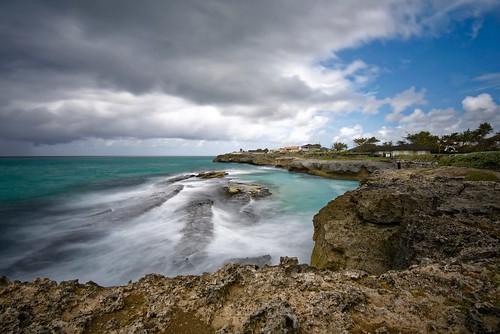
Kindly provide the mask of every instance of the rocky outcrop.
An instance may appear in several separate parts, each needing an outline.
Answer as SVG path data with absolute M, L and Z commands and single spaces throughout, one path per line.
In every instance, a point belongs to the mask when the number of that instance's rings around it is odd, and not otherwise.
M 176 248 L 174 256 L 174 265 L 181 270 L 187 269 L 197 264 L 197 262 L 203 259 L 204 254 L 204 250 L 213 237 L 214 231 L 214 225 L 212 219 L 213 214 L 212 209 L 214 203 L 212 199 L 195 200 L 190 203 L 183 209 L 185 225 L 181 230 L 182 237 Z
M 440 169 L 387 171 L 366 179 L 358 189 L 344 194 L 324 207 L 314 218 L 314 237 L 315 243 L 311 263 L 317 267 L 337 270 L 346 268 L 364 270 L 371 273 L 380 274 L 388 270 L 405 268 L 411 265 L 447 259 L 460 262 L 470 258 L 497 258 L 499 250 L 500 228 L 497 224 L 500 219 L 500 183 L 492 181 L 466 181 L 469 174 L 479 172 L 469 169 L 449 167 Z
M 332 201 L 316 215 L 312 266 L 298 264 L 297 259 L 282 257 L 278 266 L 256 265 L 229 264 L 214 272 L 196 276 L 181 276 L 170 278 L 159 275 L 150 275 L 124 286 L 103 288 L 91 282 L 84 284 L 73 281 L 57 283 L 46 279 L 38 279 L 30 283 L 14 282 L 0 278 L 0 333 L 40 333 L 51 332 L 86 333 L 373 333 L 498 333 L 500 329 L 499 284 L 500 182 L 479 180 L 478 171 L 458 168 L 443 168 L 431 170 L 380 171 L 366 179 L 359 188 Z M 209 202 L 198 202 L 191 211 L 193 216 L 203 217 Z M 198 227 L 187 224 L 184 233 L 197 235 Z M 469 181 L 472 172 L 476 181 Z
M 498 266 L 492 262 L 486 262 L 481 265 L 440 263 L 424 264 L 400 271 L 392 271 L 380 276 L 374 276 L 358 270 L 338 271 L 320 271 L 306 265 L 297 265 L 292 263 L 257 269 L 253 266 L 227 265 L 214 273 L 197 276 L 182 276 L 171 278 L 158 275 L 149 275 L 136 282 L 121 287 L 103 288 L 92 283 L 80 284 L 76 281 L 58 283 L 45 279 L 27 283 L 3 281 L 0 290 L 0 333 L 34 333 L 55 332 L 78 333 L 319 333 L 498 333 L 499 308 L 497 284 Z
M 336 178 L 363 178 L 371 174 L 376 171 L 391 169 L 393 169 L 392 163 L 366 160 L 323 160 L 301 159 L 295 159 L 297 160 L 290 161 L 286 167 L 289 171 L 302 172 L 320 176 Z
M 196 177 L 204 179 L 221 178 L 227 175 L 228 175 L 228 173 L 224 171 L 206 171 L 208 172 L 203 172 L 196 175 Z
M 248 153 L 235 153 L 233 154 L 226 154 L 217 156 L 214 160 L 216 162 L 223 162 L 244 163 L 256 165 L 261 165 L 272 166 L 286 169 L 290 171 L 306 173 L 319 176 L 334 178 L 361 179 L 376 171 L 391 169 L 395 168 L 393 164 L 389 162 L 366 160 L 329 160 L 307 159 L 302 158 L 278 155 L 259 153 L 252 154 Z
M 265 265 L 271 265 L 272 256 L 268 255 L 263 255 L 261 256 L 254 257 L 236 258 L 230 259 L 225 263 L 228 264 L 232 264 L 251 265 L 257 265 L 255 266 L 261 267 Z
M 242 196 L 252 198 L 261 198 L 266 197 L 272 195 L 268 188 L 258 184 L 249 183 L 233 182 L 229 182 L 229 184 L 223 188 L 226 193 L 230 196 L 236 196 L 240 197 Z

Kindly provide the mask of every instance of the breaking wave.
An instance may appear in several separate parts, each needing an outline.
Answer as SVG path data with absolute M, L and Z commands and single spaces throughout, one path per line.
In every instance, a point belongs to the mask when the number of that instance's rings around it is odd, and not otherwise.
M 296 208 L 290 203 L 298 193 L 287 194 L 276 180 L 286 178 L 283 184 L 297 182 L 305 185 L 309 182 L 316 182 L 317 178 L 306 176 L 297 176 L 270 168 L 251 167 L 247 169 L 228 169 L 229 177 L 205 180 L 189 174 L 150 178 L 141 183 L 116 187 L 104 187 L 91 191 L 61 198 L 40 208 L 35 214 L 25 217 L 22 226 L 9 229 L 8 235 L 12 242 L 2 252 L 3 257 L 0 261 L 0 273 L 13 278 L 29 280 L 41 276 L 62 280 L 78 278 L 82 281 L 92 280 L 104 285 L 121 284 L 137 279 L 147 273 L 159 273 L 167 275 L 194 274 L 211 271 L 228 262 L 278 262 L 281 255 L 298 256 L 301 262 L 308 262 L 312 246 L 312 211 Z M 222 189 L 230 180 L 242 182 L 255 181 L 268 185 L 271 189 L 272 196 L 255 200 L 229 197 Z M 355 183 L 332 184 L 336 181 L 327 181 L 331 183 L 324 188 L 331 194 L 324 201 L 353 188 Z M 305 186 L 300 190 L 306 198 L 311 195 Z

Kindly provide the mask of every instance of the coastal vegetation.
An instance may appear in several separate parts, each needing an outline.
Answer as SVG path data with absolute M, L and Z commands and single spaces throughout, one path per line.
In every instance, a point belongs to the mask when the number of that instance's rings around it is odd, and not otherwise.
M 352 140 L 357 146 L 350 151 L 371 153 L 379 151 L 390 150 L 401 146 L 405 146 L 410 149 L 420 150 L 419 149 L 427 150 L 431 153 L 441 154 L 442 153 L 464 153 L 499 150 L 500 132 L 491 135 L 494 130 L 490 123 L 484 122 L 479 125 L 477 129 L 473 130 L 468 129 L 462 132 L 456 132 L 440 136 L 435 135 L 428 131 L 422 131 L 409 134 L 406 136 L 395 145 L 391 142 L 385 142 L 381 145 L 376 145 L 380 140 L 375 137 L 368 138 L 362 137 Z M 340 143 L 335 143 L 340 147 Z
M 241 150 L 232 154 L 238 155 L 237 160 L 248 159 L 265 163 L 274 164 L 273 161 L 287 158 L 344 161 L 348 160 L 359 161 L 376 161 L 380 162 L 411 161 L 423 164 L 439 166 L 452 166 L 485 169 L 500 170 L 500 132 L 493 134 L 493 127 L 488 122 L 480 124 L 477 129 L 473 130 L 468 129 L 462 132 L 457 132 L 440 136 L 435 135 L 428 131 L 422 131 L 408 134 L 394 145 L 391 141 L 380 144 L 380 140 L 375 137 L 360 137 L 353 140 L 356 146 L 348 150 L 348 144 L 338 141 L 333 143 L 330 149 L 323 147 L 318 144 L 308 144 L 301 146 L 294 146 L 277 149 L 258 149 L 246 151 Z

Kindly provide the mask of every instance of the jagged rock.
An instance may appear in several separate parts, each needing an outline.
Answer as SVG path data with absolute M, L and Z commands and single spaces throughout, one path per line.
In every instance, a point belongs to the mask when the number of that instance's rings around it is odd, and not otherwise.
M 245 322 L 242 327 L 242 334 L 263 333 L 298 333 L 299 325 L 298 320 L 290 306 L 286 301 L 280 300 L 273 300 L 253 313 Z
M 196 175 L 196 177 L 204 179 L 221 178 L 227 175 L 228 175 L 228 173 L 224 171 L 206 171 L 208 172 L 203 172 Z
M 266 265 L 270 265 L 271 263 L 272 257 L 269 255 L 262 255 L 264 256 L 252 257 L 238 258 L 234 258 L 230 259 L 225 262 L 227 264 L 232 264 L 251 265 L 255 265 L 260 267 Z
M 314 218 L 315 231 L 314 236 L 315 244 L 312 256 L 312 265 L 321 268 L 343 269 L 348 268 L 365 270 L 372 273 L 382 273 L 391 269 L 403 268 L 426 259 L 438 260 L 455 256 L 469 256 L 483 254 L 485 250 L 498 249 L 498 239 L 500 228 L 496 222 L 500 220 L 500 188 L 497 181 L 465 181 L 464 175 L 471 171 L 465 168 L 449 167 L 429 170 L 404 170 L 383 172 L 366 179 L 361 187 L 354 191 L 346 193 L 328 204 Z
M 280 257 L 280 266 L 294 266 L 298 265 L 298 258 L 296 257 Z
M 231 182 L 226 186 L 224 187 L 224 191 L 231 196 L 248 196 L 251 198 L 260 198 L 272 195 L 269 189 L 261 185 L 249 183 Z

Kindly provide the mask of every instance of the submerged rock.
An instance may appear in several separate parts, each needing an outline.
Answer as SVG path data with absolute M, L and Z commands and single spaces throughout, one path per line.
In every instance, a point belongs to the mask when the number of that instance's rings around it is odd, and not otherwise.
M 201 199 L 189 203 L 179 214 L 184 214 L 184 226 L 181 231 L 182 236 L 178 244 L 175 249 L 174 263 L 181 270 L 188 269 L 201 257 L 203 257 L 203 251 L 213 238 L 214 232 L 214 227 L 212 219 L 212 207 L 214 203 L 212 199 Z
M 221 178 L 227 175 L 228 175 L 228 173 L 224 171 L 206 171 L 208 172 L 203 172 L 196 175 L 196 177 L 204 179 Z
M 160 186 L 172 184 L 176 182 L 183 181 L 196 176 L 195 174 L 182 174 L 184 175 L 179 175 L 171 177 L 157 183 L 155 184 L 158 186 Z

